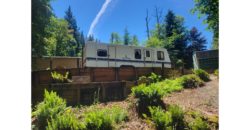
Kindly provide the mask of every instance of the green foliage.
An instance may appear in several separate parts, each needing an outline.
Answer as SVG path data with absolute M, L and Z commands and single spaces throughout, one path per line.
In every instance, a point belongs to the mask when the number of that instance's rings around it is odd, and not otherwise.
M 46 31 L 45 30 L 46 26 L 49 24 L 50 18 L 53 14 L 51 5 L 50 4 L 51 0 L 32 0 L 32 25 L 32 56 L 39 56 L 46 55 L 45 43 L 44 38 L 48 35 Z
M 112 108 L 98 108 L 94 106 L 88 110 L 84 112 L 84 118 L 85 124 L 87 129 L 94 130 L 111 130 L 114 128 L 114 124 L 119 123 L 127 119 L 127 112 L 120 107 L 116 106 L 110 107 Z
M 64 113 L 56 116 L 55 119 L 51 119 L 51 120 L 52 121 L 48 122 L 48 126 L 47 126 L 46 130 L 85 130 L 86 128 L 83 122 L 81 122 L 75 117 L 74 113 L 70 111 L 70 108 L 69 111 L 67 111 Z
M 65 13 L 65 17 L 64 18 L 68 23 L 68 29 L 70 34 L 73 34 L 73 38 L 75 39 L 75 42 L 71 45 L 74 46 L 75 50 L 74 49 L 75 53 L 76 54 L 71 54 L 71 56 L 74 56 L 79 53 L 83 43 L 85 42 L 81 40 L 83 39 L 82 34 L 80 34 L 79 29 L 77 25 L 76 19 L 75 18 L 73 14 L 70 5 Z
M 163 47 L 163 41 L 156 37 L 150 37 L 146 42 L 146 47 Z
M 208 26 L 207 28 L 213 31 L 214 35 L 213 40 L 213 46 L 214 48 L 218 48 L 219 42 L 218 44 L 219 32 L 219 0 L 194 0 L 195 4 L 195 6 L 192 10 L 191 9 L 192 13 L 198 12 L 198 17 L 204 16 L 205 18 L 204 23 L 208 24 Z
M 132 45 L 137 46 L 139 45 L 139 41 L 136 35 L 133 35 L 132 38 Z
M 167 94 L 171 93 L 175 91 L 179 91 L 183 89 L 183 87 L 180 81 L 176 79 L 177 80 L 169 80 L 167 79 L 161 82 L 158 82 L 156 85 L 160 87 L 165 94 Z
M 198 117 L 194 119 L 195 120 L 190 123 L 189 124 L 190 129 L 195 130 L 209 130 L 209 124 L 208 126 L 207 122 L 203 121 L 202 118 Z
M 170 112 L 172 116 L 172 127 L 176 130 L 181 130 L 185 128 L 184 117 L 184 111 L 177 105 L 170 105 L 168 109 L 169 113 Z
M 210 81 L 210 77 L 208 73 L 205 71 L 201 69 L 195 69 L 197 70 L 193 70 L 194 74 L 196 75 L 202 80 L 206 82 Z
M 40 129 L 44 129 L 47 125 L 47 121 L 51 121 L 51 119 L 55 118 L 58 114 L 63 112 L 65 110 L 66 106 L 66 101 L 58 96 L 57 96 L 56 92 L 50 91 L 52 92 L 49 92 L 46 90 L 45 89 L 44 100 L 36 106 L 34 112 L 31 114 L 37 119 L 38 123 L 38 126 Z
M 148 77 L 153 83 L 159 82 L 161 80 L 161 76 L 156 74 L 152 72 Z
M 137 101 L 138 111 L 141 116 L 142 113 L 149 114 L 148 107 L 149 106 L 156 106 L 160 105 L 164 106 L 163 103 L 162 98 L 165 94 L 165 93 L 160 87 L 155 84 L 151 84 L 148 86 L 144 85 L 146 84 L 142 84 L 140 85 L 132 88 L 132 92 L 135 96 L 135 97 L 139 99 Z
M 125 28 L 124 33 L 124 45 L 129 45 L 131 42 L 130 36 L 128 31 L 127 28 Z
M 45 30 L 48 34 L 44 39 L 45 43 L 45 47 L 47 52 L 46 54 L 49 56 L 67 56 L 72 54 L 73 52 L 74 54 L 75 46 L 71 44 L 75 43 L 75 39 L 74 39 L 73 35 L 68 33 L 68 25 L 67 21 L 63 19 L 59 19 L 55 17 L 51 17 L 50 20 L 49 24 L 46 26 Z
M 157 130 L 172 130 L 172 120 L 171 113 L 167 112 L 165 112 L 159 107 L 149 107 L 149 109 L 151 116 L 151 120 L 155 123 L 156 127 Z
M 70 72 L 66 72 L 66 74 L 64 75 L 61 74 L 56 72 L 56 71 L 52 72 L 51 71 L 51 76 L 53 80 L 53 82 L 58 83 L 63 83 L 72 82 L 68 79 L 69 73 Z
M 154 83 L 158 82 L 162 80 L 161 76 L 156 74 L 152 72 L 149 76 L 145 77 L 147 76 L 143 76 L 139 77 L 138 81 L 139 83 L 143 83 L 147 84 Z
M 112 32 L 110 38 L 110 43 L 113 44 L 122 44 L 121 38 L 120 37 L 118 33 L 116 32 Z
M 193 74 L 188 74 L 190 75 L 185 75 L 181 77 L 178 79 L 181 84 L 184 88 L 195 88 L 203 85 L 204 82 L 197 76 Z
M 218 78 L 219 76 L 219 69 L 216 69 L 214 72 L 214 76 L 215 74 Z

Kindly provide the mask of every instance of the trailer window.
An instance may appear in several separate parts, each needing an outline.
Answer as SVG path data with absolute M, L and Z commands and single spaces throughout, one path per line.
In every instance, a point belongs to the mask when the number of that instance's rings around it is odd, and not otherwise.
M 164 52 L 162 51 L 157 51 L 157 59 L 160 60 L 164 60 Z
M 150 57 L 150 51 L 147 50 L 146 53 L 146 57 Z
M 141 59 L 141 50 L 139 49 L 135 49 L 135 59 Z
M 103 57 L 107 57 L 107 50 L 102 49 L 98 49 L 97 52 L 97 56 Z

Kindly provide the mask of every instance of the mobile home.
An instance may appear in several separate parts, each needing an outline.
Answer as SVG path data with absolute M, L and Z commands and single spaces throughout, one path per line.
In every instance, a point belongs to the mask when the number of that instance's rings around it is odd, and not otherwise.
M 171 68 L 171 62 L 167 50 L 163 48 L 150 48 L 135 46 L 120 45 L 108 44 L 92 42 L 87 42 L 85 45 L 84 49 L 83 60 L 83 66 L 88 67 L 119 67 L 123 66 L 144 67 L 158 67 Z

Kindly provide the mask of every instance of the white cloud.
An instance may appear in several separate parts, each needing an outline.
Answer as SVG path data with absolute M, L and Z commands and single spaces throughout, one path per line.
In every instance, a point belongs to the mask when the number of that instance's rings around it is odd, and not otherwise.
M 105 3 L 103 4 L 101 9 L 100 10 L 91 24 L 90 28 L 88 32 L 88 36 L 92 34 L 93 34 L 94 29 L 95 27 L 98 23 L 100 18 L 105 12 L 108 6 L 112 0 L 105 0 Z

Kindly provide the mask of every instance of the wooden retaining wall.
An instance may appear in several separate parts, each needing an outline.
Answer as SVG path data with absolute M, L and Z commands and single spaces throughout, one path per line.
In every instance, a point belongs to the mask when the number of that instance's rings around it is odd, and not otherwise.
M 121 100 L 127 97 L 127 96 L 131 91 L 130 92 L 131 87 L 136 85 L 136 83 L 134 82 L 122 81 L 115 81 L 113 82 L 102 82 L 82 83 L 70 83 L 44 84 L 33 87 L 32 88 L 32 105 L 34 105 L 43 100 L 44 89 L 45 90 L 46 89 L 49 91 L 53 91 L 57 92 L 58 95 L 63 98 L 66 99 L 68 105 L 73 105 L 82 104 L 87 105 L 91 104 L 96 100 L 103 102 L 114 100 Z

